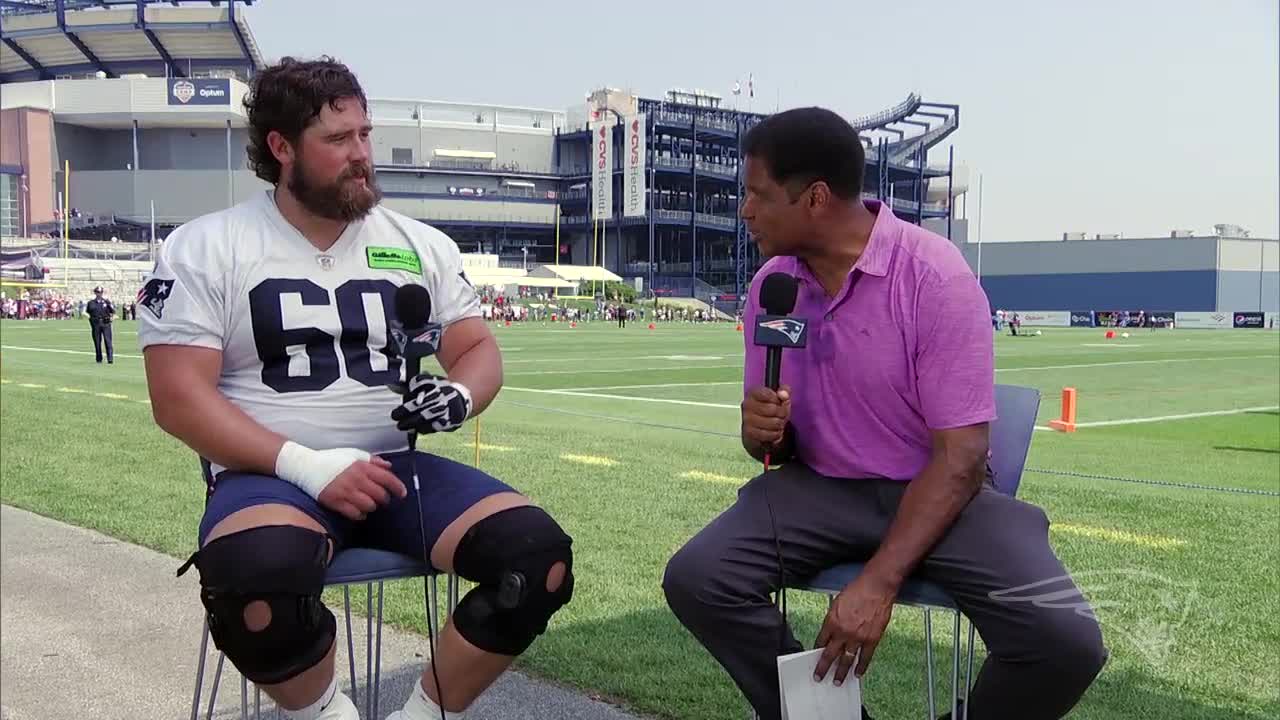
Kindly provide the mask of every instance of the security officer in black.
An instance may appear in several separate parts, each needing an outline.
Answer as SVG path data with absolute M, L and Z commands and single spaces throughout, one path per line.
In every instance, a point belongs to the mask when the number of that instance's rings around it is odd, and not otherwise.
M 94 289 L 95 298 L 87 303 L 86 310 L 90 321 L 97 363 L 101 363 L 103 358 L 102 347 L 105 342 L 108 364 L 113 364 L 112 322 L 114 318 L 114 308 L 111 302 L 103 297 L 104 292 L 103 287 L 99 286 Z

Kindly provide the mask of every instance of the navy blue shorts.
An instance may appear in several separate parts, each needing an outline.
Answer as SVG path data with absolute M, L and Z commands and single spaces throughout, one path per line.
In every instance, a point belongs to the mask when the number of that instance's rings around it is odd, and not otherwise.
M 503 482 L 475 468 L 424 452 L 415 452 L 422 498 L 414 492 L 409 450 L 380 456 L 391 463 L 391 470 L 405 485 L 407 495 L 378 508 L 363 521 L 354 521 L 326 508 L 293 484 L 273 476 L 226 471 L 217 475 L 200 524 L 198 542 L 201 547 L 209 533 L 221 520 L 242 509 L 263 504 L 283 504 L 297 508 L 320 523 L 332 537 L 338 548 L 353 546 L 387 550 L 417 557 L 424 551 L 423 530 L 418 514 L 420 507 L 426 535 L 426 547 L 431 548 L 446 527 L 477 502 L 491 495 L 516 491 Z

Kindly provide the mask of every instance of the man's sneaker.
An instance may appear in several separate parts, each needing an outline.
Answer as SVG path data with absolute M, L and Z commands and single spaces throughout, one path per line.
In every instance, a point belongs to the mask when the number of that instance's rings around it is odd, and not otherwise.
M 360 720 L 359 712 L 353 702 L 342 692 L 338 690 L 330 702 L 320 713 L 317 720 Z

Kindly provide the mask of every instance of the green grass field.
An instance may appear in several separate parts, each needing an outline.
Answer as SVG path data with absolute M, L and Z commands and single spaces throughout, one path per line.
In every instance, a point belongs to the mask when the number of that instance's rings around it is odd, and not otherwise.
M 1056 417 L 1063 386 L 1079 389 L 1078 433 L 1036 432 L 1020 496 L 1047 509 L 1054 546 L 1096 604 L 1112 659 L 1073 717 L 1103 720 L 1139 717 L 1179 719 L 1280 717 L 1280 432 L 1280 335 L 1263 331 L 1137 331 L 1128 340 L 1105 341 L 1101 330 L 1046 329 L 1041 337 L 997 339 L 998 382 L 1033 386 L 1043 391 L 1040 425 Z M 737 442 L 742 337 L 731 325 L 618 328 L 602 323 L 578 328 L 531 326 L 496 329 L 506 357 L 506 389 L 481 421 L 481 467 L 525 491 L 553 513 L 575 538 L 577 595 L 517 667 L 534 674 L 619 701 L 635 711 L 670 718 L 743 720 L 750 711 L 726 676 L 667 611 L 659 585 L 665 562 L 683 542 L 733 501 L 737 487 L 756 470 Z M 116 365 L 94 364 L 87 325 L 76 321 L 0 324 L 1 500 L 10 504 L 148 546 L 182 559 L 191 551 L 204 497 L 195 456 L 153 425 L 132 322 L 116 324 Z M 876 719 L 920 717 L 923 697 L 923 622 L 919 610 L 899 607 L 863 685 Z M 388 620 L 423 633 L 420 585 L 408 582 L 388 587 Z M 791 593 L 792 620 L 802 641 L 811 643 L 823 616 L 825 599 Z M 424 438 L 419 447 L 468 462 L 475 459 L 471 424 L 453 435 Z M 936 630 L 938 673 L 949 681 L 949 635 Z

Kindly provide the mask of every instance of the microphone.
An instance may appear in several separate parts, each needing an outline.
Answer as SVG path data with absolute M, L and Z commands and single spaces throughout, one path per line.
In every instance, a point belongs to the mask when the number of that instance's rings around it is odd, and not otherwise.
M 397 289 L 394 302 L 397 325 L 391 328 L 392 339 L 405 363 L 405 377 L 404 396 L 407 400 L 409 384 L 420 372 L 422 358 L 436 354 L 442 335 L 442 325 L 430 322 L 432 303 L 429 291 L 425 287 L 415 284 L 406 284 Z M 416 456 L 416 432 L 410 430 L 408 434 L 409 454 L 409 464 L 412 470 L 412 481 L 417 498 L 421 536 L 423 540 L 422 557 L 430 562 L 430 550 L 427 544 L 423 506 Z M 424 575 L 424 600 L 427 604 L 428 616 L 432 611 L 430 598 L 435 596 L 427 591 L 428 578 Z M 432 672 L 439 694 L 444 695 L 434 657 L 432 663 Z M 434 647 L 435 643 L 428 624 L 428 647 Z M 441 718 L 447 717 L 441 708 Z
M 408 284 L 398 288 L 395 295 L 395 310 L 397 325 L 390 330 L 399 353 L 406 363 L 406 393 L 408 382 L 420 373 L 422 359 L 437 353 L 443 330 L 439 324 L 430 322 L 432 303 L 428 290 L 421 285 Z M 411 450 L 414 443 L 414 436 L 411 432 Z
M 766 348 L 765 385 L 776 392 L 780 385 L 782 350 L 786 348 L 804 348 L 807 342 L 807 319 L 789 316 L 795 305 L 798 287 L 796 279 L 791 275 L 781 272 L 775 272 L 765 277 L 760 289 L 760 304 L 764 312 L 755 319 L 754 344 Z M 766 452 L 765 467 L 767 471 L 771 459 Z
M 764 278 L 759 295 L 762 314 L 755 317 L 754 344 L 766 348 L 765 385 L 775 392 L 780 386 L 782 352 L 783 348 L 804 348 L 807 340 L 807 319 L 789 316 L 795 307 L 798 285 L 794 277 L 783 272 L 774 272 Z M 784 560 L 767 482 L 763 487 L 773 535 L 778 570 L 777 595 L 783 620 L 779 630 L 778 647 L 780 652 L 784 646 L 787 612 Z M 771 453 L 766 449 L 763 464 L 764 473 L 769 473 L 771 464 Z
M 419 374 L 421 359 L 437 352 L 442 332 L 440 324 L 429 322 L 431 307 L 431 299 L 428 291 L 420 285 L 408 284 L 397 289 L 395 300 L 395 309 L 399 327 L 393 329 L 392 333 L 406 363 L 406 381 Z M 508 570 L 499 578 L 496 598 L 480 598 L 475 601 L 475 612 L 484 619 L 499 610 L 512 610 L 525 600 L 527 583 L 525 577 L 520 571 Z M 411 453 L 415 449 L 416 433 L 409 432 L 409 441 Z M 416 490 L 419 486 L 415 461 L 413 475 Z

